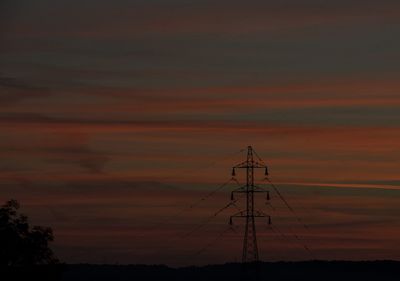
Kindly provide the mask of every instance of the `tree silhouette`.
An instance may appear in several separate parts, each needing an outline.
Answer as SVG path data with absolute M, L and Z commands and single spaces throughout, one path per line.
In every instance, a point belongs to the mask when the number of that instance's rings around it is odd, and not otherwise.
M 49 242 L 54 240 L 52 229 L 48 227 L 35 226 L 31 227 L 28 222 L 27 216 L 17 213 L 20 206 L 17 200 L 10 200 L 0 207 L 0 266 L 23 266 L 42 265 L 55 264 L 59 262 L 55 257 L 53 252 L 49 247 Z

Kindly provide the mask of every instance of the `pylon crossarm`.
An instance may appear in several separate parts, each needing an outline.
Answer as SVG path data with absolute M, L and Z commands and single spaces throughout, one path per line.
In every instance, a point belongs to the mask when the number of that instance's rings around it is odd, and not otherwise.
M 270 215 L 264 213 L 264 212 L 258 210 L 254 212 L 256 213 L 255 214 L 254 217 L 258 217 L 267 218 L 268 220 L 268 224 L 270 225 L 272 224 L 271 217 Z
M 270 216 L 261 211 L 257 210 L 256 211 L 255 209 L 254 214 L 255 212 L 254 217 L 267 217 Z
M 245 217 L 246 217 L 246 211 L 239 211 L 239 212 L 231 216 L 231 218 L 240 217 L 240 218 Z
M 261 162 L 254 161 L 253 164 L 253 168 L 265 168 L 268 166 L 263 163 L 259 163 Z
M 231 192 L 231 200 L 234 200 L 234 194 L 237 193 L 246 193 L 246 186 L 242 186 L 236 189 Z
M 231 194 L 231 200 L 234 200 L 235 199 L 234 194 L 237 193 L 247 193 L 246 188 L 246 186 L 242 186 L 244 187 L 241 187 L 237 189 L 232 191 Z M 269 190 L 265 190 L 265 189 L 260 188 L 258 189 L 253 190 L 254 193 L 269 193 Z
M 266 165 L 259 162 L 255 161 L 251 163 L 249 163 L 246 161 L 243 162 L 238 164 L 232 167 L 235 168 L 264 168 L 268 167 Z
M 265 188 L 258 186 L 254 186 L 253 192 L 268 192 L 270 191 Z
M 243 161 L 245 162 L 242 162 L 232 167 L 235 168 L 244 168 L 248 166 L 248 162 L 247 161 Z
M 231 216 L 230 217 L 229 224 L 232 225 L 233 223 L 233 218 L 247 218 L 250 216 L 247 216 L 246 211 L 241 211 Z M 260 211 L 255 211 L 253 216 L 250 217 L 259 218 L 268 218 L 269 223 L 270 225 L 271 220 L 271 216 L 264 213 Z
M 240 187 L 232 191 L 233 192 L 240 192 L 238 193 L 242 192 L 246 192 L 246 185 L 242 186 L 240 186 Z
M 246 217 L 246 212 L 244 211 L 239 211 L 239 212 L 231 216 L 230 217 L 229 221 L 229 225 L 233 225 L 233 218 L 242 218 Z

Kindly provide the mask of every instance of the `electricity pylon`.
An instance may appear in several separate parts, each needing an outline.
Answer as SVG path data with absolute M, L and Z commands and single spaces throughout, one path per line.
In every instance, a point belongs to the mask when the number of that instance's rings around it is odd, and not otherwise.
M 232 167 L 232 178 L 236 175 L 236 168 L 246 169 L 246 184 L 231 192 L 231 199 L 233 202 L 235 193 L 242 193 L 246 194 L 246 209 L 235 214 L 230 217 L 230 224 L 233 224 L 232 218 L 245 218 L 246 220 L 243 244 L 242 261 L 244 263 L 256 262 L 259 261 L 259 255 L 257 242 L 255 218 L 260 217 L 264 217 L 268 219 L 268 224 L 271 224 L 271 217 L 258 210 L 255 209 L 254 193 L 267 193 L 267 200 L 270 200 L 269 191 L 254 185 L 254 169 L 265 168 L 265 175 L 268 175 L 268 169 L 261 159 L 258 159 L 262 162 L 255 161 L 253 157 L 253 150 L 251 146 L 248 146 L 247 156 L 247 160 Z

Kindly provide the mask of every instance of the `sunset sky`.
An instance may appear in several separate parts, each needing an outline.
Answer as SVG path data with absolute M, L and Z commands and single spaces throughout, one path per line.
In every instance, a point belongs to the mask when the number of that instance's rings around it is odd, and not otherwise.
M 203 227 L 196 227 L 230 201 L 230 193 L 238 184 L 232 183 L 193 208 L 189 207 L 230 178 L 231 166 L 245 160 L 247 146 L 251 145 L 269 166 L 270 177 L 297 213 L 290 212 L 271 188 L 272 208 L 261 197 L 257 205 L 273 217 L 273 225 L 287 236 L 274 233 L 262 220 L 258 222 L 260 257 L 265 260 L 350 259 L 400 259 L 400 1 L 339 0 L 335 1 L 303 0 L 248 1 L 76 0 L 4 0 L 0 5 L 0 201 L 16 198 L 33 224 L 52 226 L 56 239 L 52 246 L 60 259 L 66 262 L 167 264 L 175 266 L 240 261 L 244 225 L 238 221 L 235 225 L 237 232 L 225 232 L 220 240 L 214 240 L 226 229 L 230 215 L 238 211 L 230 207 Z M 237 179 L 244 184 L 244 175 L 238 171 Z M 262 171 L 255 179 L 263 179 Z

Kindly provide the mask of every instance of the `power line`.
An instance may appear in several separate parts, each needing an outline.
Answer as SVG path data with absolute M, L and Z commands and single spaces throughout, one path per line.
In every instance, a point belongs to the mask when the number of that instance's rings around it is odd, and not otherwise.
M 220 185 L 216 188 L 210 192 L 199 199 L 195 201 L 191 204 L 183 208 L 177 212 L 173 215 L 172 215 L 171 219 L 175 219 L 179 217 L 184 213 L 188 211 L 190 211 L 202 203 L 203 203 L 208 199 L 214 195 L 228 185 L 233 179 L 234 178 L 232 178 Z
M 192 210 L 200 204 L 204 202 L 216 193 L 222 189 L 226 186 L 233 180 L 236 182 L 238 181 L 233 178 L 232 178 L 220 185 L 216 188 L 201 198 L 190 205 L 186 207 L 185 207 L 172 216 L 172 220 L 180 216 L 184 213 L 188 211 Z M 193 229 L 186 233 L 174 235 L 171 239 L 167 239 L 170 243 L 176 239 L 184 239 L 188 237 L 195 232 L 203 227 L 216 217 L 217 215 L 230 206 L 235 206 L 233 207 L 238 208 L 235 204 L 235 202 L 230 202 L 229 204 L 222 208 L 218 210 L 199 224 Z M 168 224 L 166 223 L 168 222 L 164 221 L 160 224 Z M 153 226 L 160 226 L 159 222 Z
M 236 178 L 232 177 L 227 181 L 220 185 L 216 188 L 204 196 L 194 202 L 188 206 L 183 208 L 174 215 L 171 217 L 174 218 L 178 217 L 182 214 L 196 207 L 211 197 L 226 186 L 232 181 L 235 181 L 240 187 L 240 183 L 239 183 Z M 212 162 L 211 167 L 220 161 L 230 158 L 238 154 L 239 153 L 244 151 L 244 149 L 240 150 L 230 154 L 227 156 L 222 158 L 218 161 L 219 160 Z
M 203 222 L 197 225 L 190 231 L 183 235 L 182 238 L 185 238 L 189 236 L 199 230 L 206 225 L 216 217 L 222 212 L 231 206 L 235 206 L 236 207 L 235 203 L 238 201 L 236 200 L 229 203 L 225 206 L 219 209 L 210 216 L 206 218 Z
M 294 237 L 297 242 L 298 243 L 295 243 L 292 239 L 279 229 L 276 225 L 274 226 L 271 225 L 270 227 L 273 232 L 279 235 L 286 240 L 292 243 L 292 244 L 296 244 L 302 247 L 302 248 L 308 252 L 313 259 L 315 259 L 315 255 L 314 254 L 309 247 L 305 244 L 303 242 L 297 234 L 291 233 L 291 236 Z
M 308 229 L 308 226 L 302 222 L 302 220 L 297 214 L 297 213 L 291 206 L 285 198 L 274 184 L 270 181 L 268 177 L 265 177 L 264 180 L 268 181 L 273 188 L 276 193 L 278 194 L 279 198 L 283 201 L 286 206 L 291 212 L 296 220 L 305 228 Z
M 294 210 L 275 185 L 270 181 L 268 177 L 265 177 L 264 180 L 267 180 L 273 188 L 280 198 L 285 204 L 287 207 L 292 213 L 297 221 L 308 231 L 309 231 L 309 227 L 303 223 L 301 218 L 297 215 L 296 211 Z M 306 250 L 315 258 L 313 253 L 309 247 L 307 245 L 303 244 L 302 243 L 302 247 Z M 297 239 L 298 241 L 302 241 L 301 240 L 300 236 L 292 232 L 293 237 Z
M 201 198 L 197 201 L 190 205 L 187 209 L 191 209 L 195 207 L 204 201 L 205 201 L 210 197 L 212 196 L 227 185 L 234 179 L 232 178 L 230 179 L 221 185 L 219 186 L 215 189 L 207 194 L 203 197 Z
M 201 254 L 205 251 L 210 247 L 212 246 L 217 242 L 227 233 L 231 231 L 235 232 L 236 234 L 236 230 L 231 226 L 230 226 L 226 228 L 221 232 L 217 235 L 215 239 L 208 243 L 204 246 L 198 251 L 193 254 L 193 256 L 197 256 Z

